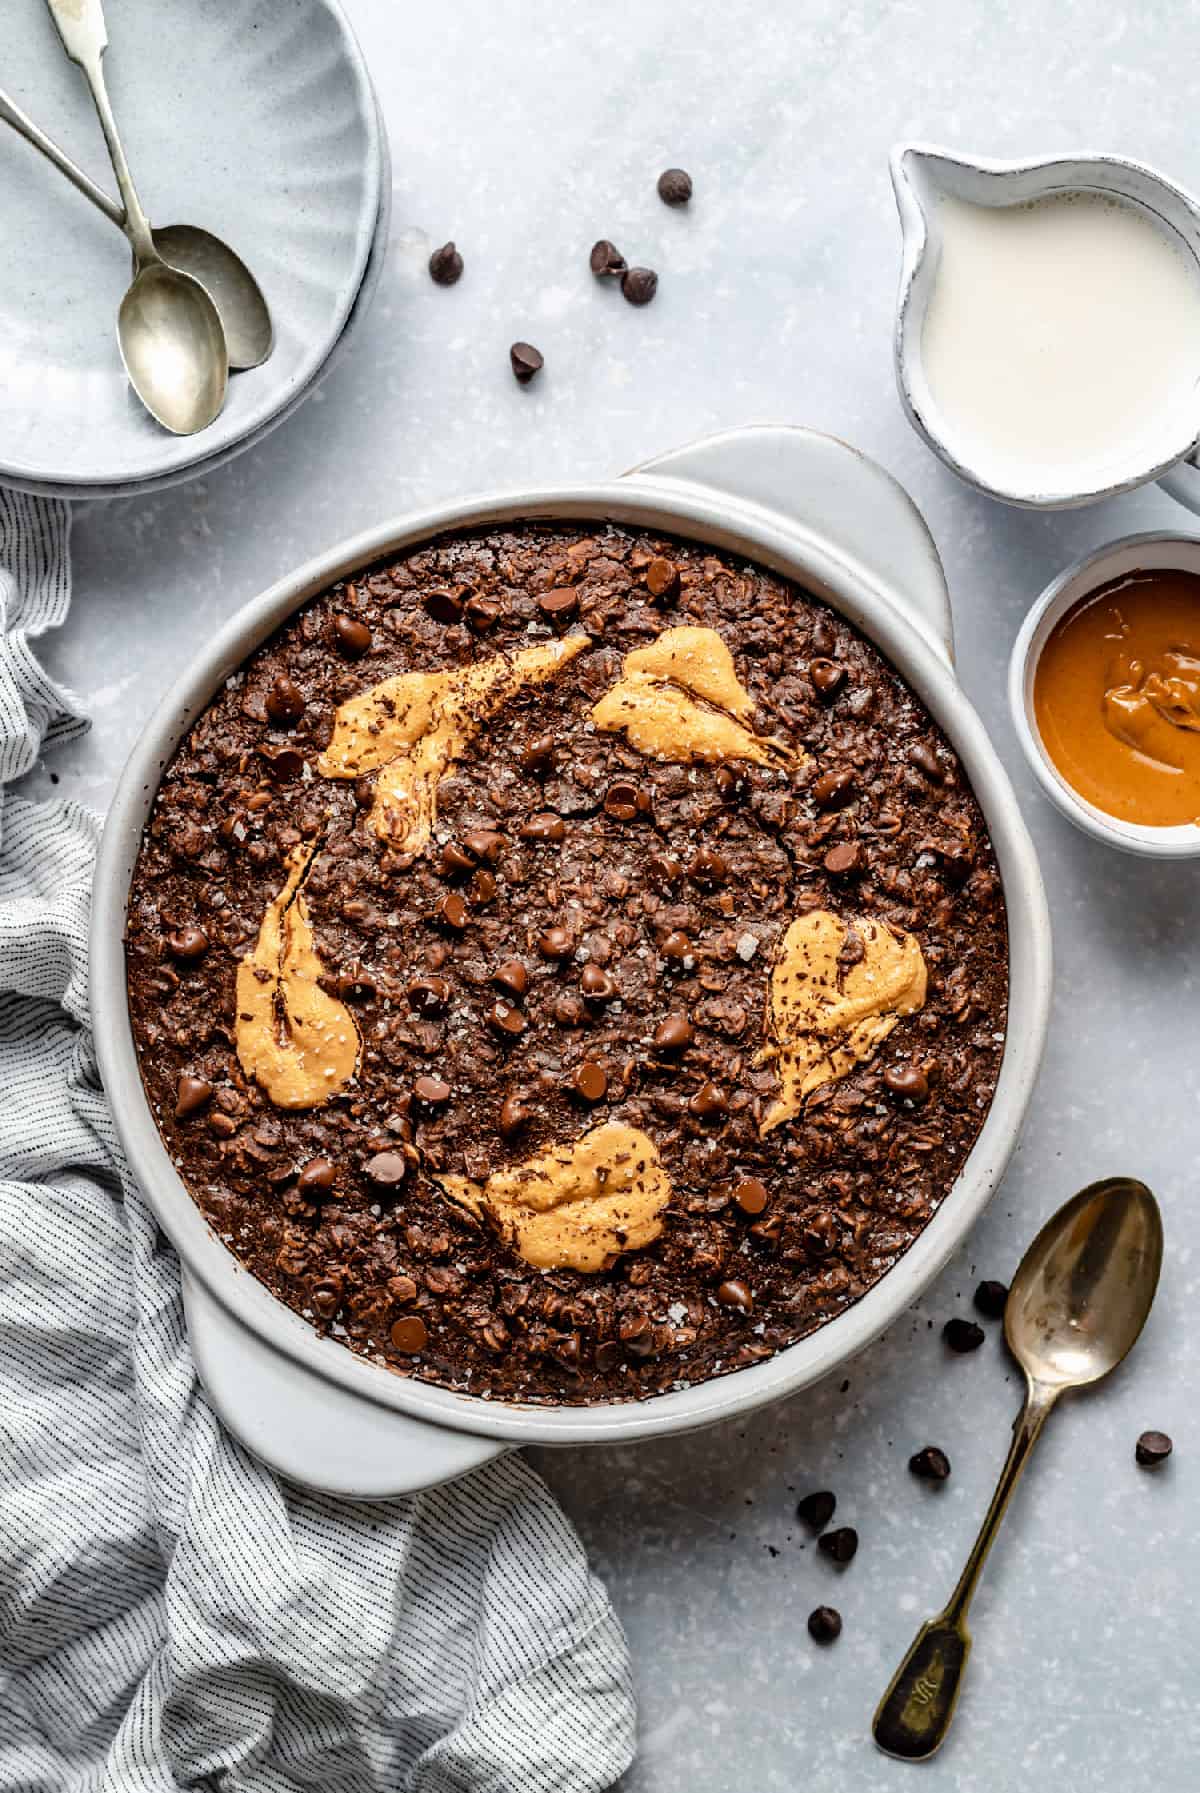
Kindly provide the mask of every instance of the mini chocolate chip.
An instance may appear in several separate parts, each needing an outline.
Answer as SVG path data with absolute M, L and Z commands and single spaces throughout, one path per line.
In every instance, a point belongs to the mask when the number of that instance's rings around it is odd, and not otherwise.
M 665 1017 L 656 1030 L 652 1040 L 656 1051 L 670 1053 L 684 1051 L 693 1038 L 693 1028 L 687 1017 L 681 1013 L 673 1012 Z
M 649 807 L 648 800 L 635 784 L 625 781 L 616 781 L 608 787 L 603 802 L 603 809 L 610 818 L 624 822 L 632 821 Z
M 407 1173 L 407 1160 L 398 1152 L 384 1151 L 376 1154 L 367 1161 L 364 1167 L 365 1174 L 371 1183 L 382 1188 L 393 1188 L 402 1183 Z
M 457 931 L 466 928 L 469 918 L 469 912 L 467 902 L 460 894 L 452 892 L 443 899 L 437 910 L 437 918 L 442 925 Z
M 584 1060 L 573 1072 L 570 1081 L 570 1091 L 588 1103 L 596 1103 L 604 1097 L 608 1087 L 608 1078 L 603 1068 L 594 1061 Z
M 693 952 L 693 945 L 687 934 L 677 930 L 671 930 L 661 944 L 660 950 L 663 956 L 671 960 L 681 961 L 691 956 Z
M 521 764 L 523 769 L 535 776 L 540 777 L 553 770 L 555 743 L 553 736 L 542 736 L 531 742 L 521 752 Z
M 816 1532 L 822 1532 L 833 1516 L 837 1504 L 835 1495 L 830 1491 L 816 1491 L 800 1499 L 796 1508 L 798 1518 Z
M 450 241 L 433 251 L 429 259 L 429 273 L 436 284 L 443 286 L 451 286 L 459 281 L 464 269 L 463 259 L 454 242 Z
M 932 783 L 939 785 L 944 784 L 945 774 L 944 769 L 934 748 L 929 743 L 919 742 L 909 750 L 908 759 L 924 777 Z
M 577 612 L 579 605 L 579 595 L 574 587 L 556 587 L 541 593 L 537 600 L 540 610 L 553 621 L 565 621 Z
M 943 1482 L 950 1476 L 951 1470 L 949 1459 L 940 1448 L 933 1446 L 926 1446 L 910 1457 L 908 1465 L 910 1472 L 919 1479 L 937 1482 Z
M 268 743 L 261 746 L 258 751 L 267 764 L 268 776 L 276 783 L 288 782 L 301 774 L 305 762 L 299 750 L 292 746 Z
M 856 774 L 849 767 L 824 773 L 816 779 L 810 788 L 810 793 L 816 806 L 823 810 L 839 809 L 853 800 L 856 786 Z
M 525 1017 L 519 1009 L 503 999 L 497 999 L 486 1014 L 489 1024 L 499 1035 L 514 1038 L 525 1032 L 527 1024 Z
M 513 373 L 518 382 L 523 385 L 528 384 L 542 368 L 544 364 L 544 358 L 537 348 L 527 342 L 519 341 L 512 344 L 510 351 L 510 361 Z
M 733 1200 L 745 1215 L 754 1216 L 762 1215 L 767 1206 L 770 1195 L 766 1187 L 758 1178 L 747 1178 L 738 1182 L 733 1189 Z
M 503 836 L 493 830 L 479 828 L 465 831 L 462 837 L 465 848 L 478 859 L 494 865 L 501 856 L 504 844 Z
M 627 268 L 621 277 L 621 291 L 627 301 L 636 306 L 643 306 L 652 301 L 657 291 L 658 277 L 653 270 L 642 267 Z
M 502 962 L 493 972 L 492 981 L 508 991 L 512 996 L 518 999 L 522 998 L 528 989 L 529 979 L 528 970 L 522 961 L 514 958 Z
M 408 1003 L 419 1013 L 428 1015 L 443 1011 L 449 999 L 451 985 L 445 980 L 433 974 L 414 978 L 407 986 Z
M 418 1315 L 405 1315 L 395 1322 L 390 1329 L 391 1342 L 398 1351 L 408 1355 L 419 1354 L 427 1344 L 428 1336 L 426 1325 Z
M 828 849 L 823 860 L 825 870 L 830 876 L 850 878 L 858 875 L 863 871 L 865 864 L 865 856 L 861 844 L 857 841 L 837 843 Z
M 840 1613 L 830 1606 L 822 1605 L 814 1609 L 810 1614 L 807 1621 L 807 1628 L 813 1641 L 822 1645 L 830 1645 L 839 1638 L 843 1627 L 843 1623 Z
M 525 1124 L 529 1118 L 530 1111 L 522 1094 L 510 1091 L 504 1098 L 500 1110 L 498 1121 L 499 1130 L 506 1139 L 514 1136 Z
M 336 1167 L 332 1161 L 323 1157 L 317 1157 L 310 1160 L 301 1168 L 297 1180 L 297 1189 L 309 1200 L 320 1200 L 333 1189 L 336 1176 Z
M 741 801 L 750 789 L 750 781 L 744 769 L 737 767 L 721 766 L 716 769 L 715 780 L 718 792 L 723 802 L 730 804 Z
M 678 580 L 678 569 L 674 562 L 663 556 L 655 556 L 647 565 L 645 575 L 647 589 L 654 598 L 663 598 L 669 596 L 675 588 Z
M 693 185 L 691 177 L 685 170 L 678 168 L 669 168 L 659 176 L 657 184 L 657 193 L 664 203 L 673 207 L 683 206 L 689 202 L 693 192 Z
M 175 1118 L 180 1120 L 187 1119 L 198 1113 L 208 1105 L 214 1093 L 213 1085 L 206 1080 L 184 1072 L 178 1079 L 176 1091 Z
M 818 1549 L 836 1563 L 843 1566 L 849 1563 L 856 1554 L 859 1540 L 857 1531 L 852 1527 L 844 1526 L 825 1533 L 818 1540 Z
M 965 1318 L 956 1316 L 948 1320 L 944 1325 L 942 1331 L 945 1342 L 952 1351 L 963 1354 L 976 1350 L 984 1341 L 985 1335 L 983 1330 L 978 1324 Z
M 782 1216 L 776 1214 L 754 1223 L 748 1230 L 751 1236 L 762 1243 L 772 1246 L 777 1244 L 782 1234 L 783 1226 Z
M 832 698 L 846 681 L 846 668 L 840 664 L 828 659 L 816 659 L 811 662 L 809 669 L 810 680 L 818 695 L 824 698 Z
M 1165 1432 L 1154 1430 L 1147 1430 L 1140 1435 L 1135 1445 L 1135 1459 L 1138 1465 L 1144 1468 L 1157 1468 L 1167 1461 L 1173 1450 L 1173 1441 Z
M 574 948 L 573 938 L 568 930 L 560 926 L 552 926 L 544 931 L 538 938 L 537 945 L 539 953 L 544 957 L 552 959 L 560 959 L 570 956 Z
M 917 1104 L 923 1104 L 929 1097 L 929 1083 L 924 1071 L 911 1063 L 887 1067 L 883 1074 L 883 1082 L 888 1091 L 897 1098 Z
M 728 865 L 722 854 L 705 845 L 694 856 L 687 869 L 690 877 L 705 886 L 716 886 L 724 882 L 728 874 Z
M 716 1291 L 717 1300 L 724 1305 L 737 1307 L 744 1312 L 753 1311 L 753 1297 L 747 1285 L 739 1280 L 729 1280 L 721 1283 Z
M 456 624 L 463 619 L 463 602 L 457 594 L 441 588 L 428 593 L 422 599 L 423 607 L 431 619 L 448 626 Z
M 339 649 L 347 658 L 358 659 L 368 651 L 372 644 L 372 633 L 369 627 L 358 619 L 339 613 L 333 617 L 333 630 L 336 643 Z
M 472 904 L 485 905 L 495 900 L 498 890 L 497 880 L 490 870 L 481 867 L 473 873 L 470 883 L 470 893 Z
M 500 617 L 501 607 L 497 600 L 479 595 L 475 595 L 468 599 L 465 608 L 465 619 L 476 632 L 481 633 L 492 627 Z
M 440 868 L 443 876 L 450 877 L 462 876 L 474 869 L 476 862 L 474 856 L 467 851 L 464 846 L 452 840 L 443 847 L 440 862 Z
M 669 886 L 677 882 L 683 876 L 683 868 L 681 862 L 673 856 L 660 853 L 655 853 L 650 855 L 646 862 L 648 872 L 659 885 Z
M 614 244 L 606 239 L 600 239 L 594 243 L 590 253 L 589 263 L 592 274 L 597 278 L 618 277 L 626 271 L 627 265 L 626 261 Z
M 416 1079 L 413 1088 L 414 1094 L 419 1102 L 431 1107 L 439 1107 L 445 1105 L 450 1099 L 452 1091 L 450 1085 L 442 1079 L 433 1074 L 424 1074 Z
M 726 1112 L 727 1106 L 725 1095 L 719 1087 L 711 1081 L 705 1080 L 691 1097 L 688 1104 L 690 1112 L 701 1119 L 710 1119 Z
M 555 812 L 538 812 L 520 824 L 518 832 L 522 839 L 559 844 L 564 840 L 566 831 L 563 818 Z
M 974 1306 L 986 1318 L 993 1320 L 1000 1320 L 1004 1318 L 1009 1289 L 1001 1282 L 993 1280 L 984 1280 L 979 1283 L 974 1294 Z
M 192 926 L 188 926 L 167 935 L 167 945 L 173 957 L 184 962 L 199 960 L 209 948 L 209 938 L 202 928 Z
M 584 995 L 590 1002 L 603 1003 L 610 1001 L 618 995 L 618 987 L 610 975 L 597 965 L 588 963 L 581 974 L 581 987 Z
M 265 699 L 265 709 L 270 721 L 280 727 L 294 725 L 304 714 L 306 703 L 304 696 L 294 682 L 284 673 L 275 677 Z

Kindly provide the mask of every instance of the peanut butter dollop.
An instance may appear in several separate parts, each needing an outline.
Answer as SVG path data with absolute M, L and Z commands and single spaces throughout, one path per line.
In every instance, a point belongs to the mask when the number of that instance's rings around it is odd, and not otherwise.
M 758 763 L 798 763 L 804 756 L 791 753 L 780 743 L 754 735 L 742 722 L 754 709 L 752 697 L 740 684 L 729 649 L 717 631 L 692 625 L 665 630 L 651 643 L 624 656 L 621 678 L 592 709 L 591 720 L 601 732 L 624 732 L 632 746 L 648 757 L 674 762 L 743 760 Z
M 1121 668 L 1122 680 L 1106 690 L 1104 697 L 1105 724 L 1111 734 L 1148 757 L 1173 766 L 1169 734 L 1163 735 L 1161 726 L 1191 732 L 1200 732 L 1200 657 L 1180 649 L 1171 649 L 1145 661 L 1131 656 Z
M 759 1127 L 763 1135 L 797 1114 L 810 1093 L 824 1083 L 844 1076 L 858 1063 L 869 1060 L 903 1017 L 920 1009 L 926 998 L 926 966 L 918 940 L 877 920 L 860 916 L 845 918 L 818 909 L 793 920 L 780 943 L 771 976 L 764 1027 L 768 1043 L 755 1062 L 777 1064 L 781 1091 Z
M 324 969 L 317 954 L 302 887 L 318 848 L 301 844 L 287 859 L 288 879 L 266 911 L 253 952 L 238 964 L 236 988 L 236 1047 L 241 1068 L 261 1086 L 275 1105 L 291 1110 L 323 1104 L 348 1082 L 357 1067 L 360 1037 L 348 1009 L 318 985 Z
M 316 764 L 321 776 L 349 780 L 378 771 L 371 817 L 373 831 L 403 853 L 418 853 L 429 841 L 436 817 L 436 788 L 451 763 L 463 755 L 482 726 L 520 689 L 545 682 L 590 644 L 589 636 L 578 634 L 524 649 L 510 657 L 504 655 L 439 672 L 402 674 L 375 685 L 339 706 L 331 742 Z
M 571 1268 L 588 1274 L 609 1268 L 619 1254 L 646 1246 L 661 1233 L 661 1214 L 671 1198 L 671 1186 L 652 1140 L 641 1130 L 610 1122 L 587 1133 L 572 1145 L 557 1146 L 519 1165 L 497 1172 L 481 1184 L 460 1176 L 442 1175 L 437 1178 L 449 1198 L 479 1218 L 488 1217 L 523 1259 L 537 1269 Z

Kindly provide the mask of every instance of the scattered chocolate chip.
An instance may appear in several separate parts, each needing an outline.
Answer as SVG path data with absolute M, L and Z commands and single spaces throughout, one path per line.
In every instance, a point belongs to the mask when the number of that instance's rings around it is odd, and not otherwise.
M 456 593 L 443 589 L 438 589 L 425 594 L 422 600 L 423 608 L 431 619 L 448 626 L 459 623 L 463 616 L 463 602 Z
M 476 861 L 473 855 L 469 853 L 462 844 L 452 841 L 443 846 L 440 861 L 440 867 L 443 877 L 460 877 L 474 870 Z
M 275 783 L 287 782 L 301 775 L 304 764 L 303 756 L 294 746 L 267 743 L 259 747 L 259 753 L 266 762 L 268 775 Z
M 993 1280 L 984 1280 L 979 1283 L 974 1294 L 974 1306 L 987 1319 L 1000 1320 L 1004 1318 L 1009 1289 L 1001 1282 Z
M 459 281 L 464 269 L 464 261 L 453 240 L 432 251 L 429 261 L 429 272 L 435 283 L 442 286 L 451 286 Z
M 208 949 L 209 939 L 203 929 L 195 926 L 188 926 L 167 935 L 167 944 L 172 956 L 181 961 L 190 962 L 200 959 Z
M 579 594 L 575 588 L 566 586 L 552 588 L 540 594 L 537 600 L 539 608 L 551 621 L 565 621 L 577 613 L 579 605 Z
M 803 1498 L 797 1504 L 797 1517 L 815 1532 L 821 1532 L 828 1524 L 836 1508 L 836 1496 L 830 1491 L 814 1491 Z
M 823 865 L 828 874 L 835 877 L 850 878 L 861 874 L 865 866 L 865 855 L 860 842 L 838 842 L 827 850 L 824 856 Z
M 521 764 L 523 769 L 536 777 L 542 777 L 554 769 L 555 740 L 550 736 L 542 736 L 529 743 L 521 753 Z
M 1173 1451 L 1173 1441 L 1166 1433 L 1156 1430 L 1147 1430 L 1140 1435 L 1135 1445 L 1135 1459 L 1138 1465 L 1144 1468 L 1157 1468 L 1167 1461 Z
M 708 1120 L 726 1112 L 727 1102 L 723 1092 L 714 1082 L 705 1080 L 691 1097 L 688 1104 L 689 1111 L 698 1118 Z
M 424 1074 L 416 1079 L 413 1088 L 413 1092 L 419 1102 L 429 1107 L 441 1107 L 449 1101 L 452 1093 L 450 1084 L 433 1074 Z
M 404 1316 L 392 1324 L 390 1331 L 391 1342 L 398 1351 L 408 1355 L 420 1354 L 428 1342 L 428 1333 L 425 1323 L 417 1314 Z
M 944 784 L 945 773 L 939 758 L 934 748 L 925 742 L 918 742 L 909 750 L 908 759 L 927 780 L 937 785 Z
M 693 1037 L 693 1028 L 687 1017 L 681 1013 L 673 1012 L 665 1017 L 657 1028 L 653 1037 L 653 1045 L 658 1052 L 674 1053 L 683 1051 L 690 1043 Z
M 671 930 L 662 942 L 660 949 L 663 956 L 672 960 L 683 961 L 693 954 L 693 945 L 688 935 L 678 930 Z
M 809 673 L 810 681 L 820 697 L 829 698 L 836 694 L 846 680 L 846 668 L 833 660 L 826 659 L 816 659 L 810 663 Z
M 497 999 L 492 1005 L 487 1014 L 487 1021 L 494 1031 L 503 1037 L 516 1038 L 525 1031 L 527 1024 L 525 1017 L 518 1008 L 503 999 Z
M 855 1527 L 844 1526 L 823 1534 L 818 1540 L 818 1549 L 838 1565 L 844 1566 L 853 1559 L 857 1551 L 859 1539 Z
M 407 1173 L 407 1162 L 402 1154 L 391 1151 L 384 1151 L 376 1154 L 367 1161 L 364 1167 L 364 1173 L 371 1183 L 381 1188 L 393 1188 L 402 1183 Z
M 505 961 L 496 967 L 492 975 L 492 981 L 518 999 L 524 997 L 528 988 L 529 980 L 528 970 L 522 961 L 514 958 Z
M 723 802 L 731 804 L 741 801 L 750 789 L 750 781 L 744 768 L 731 766 L 719 766 L 716 771 L 715 778 L 716 785 Z
M 467 903 L 460 894 L 453 892 L 447 895 L 438 906 L 437 917 L 441 924 L 453 930 L 460 931 L 468 925 L 469 911 Z
M 856 788 L 856 775 L 852 769 L 844 768 L 827 772 L 819 776 L 810 787 L 810 794 L 818 808 L 824 810 L 840 809 L 853 800 Z
M 426 1015 L 439 1013 L 445 1008 L 450 996 L 450 985 L 446 980 L 434 974 L 414 978 L 407 987 L 407 994 L 410 1005 L 419 1013 Z
M 619 277 L 625 273 L 627 266 L 626 261 L 614 244 L 606 239 L 600 239 L 594 243 L 590 253 L 589 263 L 592 274 L 598 278 Z
M 608 1086 L 607 1074 L 599 1064 L 590 1060 L 584 1060 L 573 1072 L 570 1081 L 571 1092 L 590 1104 L 601 1100 L 606 1093 Z
M 510 360 L 513 373 L 518 382 L 523 385 L 528 384 L 543 367 L 544 359 L 541 353 L 532 345 L 526 342 L 518 341 L 510 347 Z
M 476 828 L 464 832 L 462 839 L 466 849 L 478 859 L 490 864 L 496 864 L 502 855 L 504 844 L 503 836 L 494 830 L 483 828 Z
M 187 1119 L 198 1113 L 208 1105 L 214 1093 L 213 1085 L 204 1079 L 185 1073 L 179 1077 L 176 1090 L 175 1118 L 180 1120 Z
M 677 584 L 678 570 L 674 562 L 664 556 L 655 556 L 646 567 L 645 577 L 647 589 L 654 598 L 665 598 L 673 592 Z
M 649 303 L 655 296 L 658 284 L 658 276 L 653 270 L 641 267 L 633 267 L 626 270 L 621 277 L 621 291 L 626 300 L 633 305 L 641 307 Z
M 297 1178 L 297 1188 L 306 1199 L 320 1201 L 333 1189 L 336 1176 L 336 1165 L 326 1157 L 317 1157 L 308 1161 L 301 1169 Z
M 961 1354 L 969 1353 L 979 1348 L 984 1341 L 985 1333 L 979 1325 L 965 1318 L 956 1316 L 948 1320 L 944 1325 L 942 1331 L 945 1342 L 952 1351 Z
M 590 963 L 585 966 L 581 975 L 581 988 L 585 997 L 589 1002 L 606 1003 L 614 999 L 618 994 L 618 987 L 612 977 L 599 966 Z
M 926 1446 L 909 1458 L 908 1466 L 911 1473 L 919 1479 L 937 1482 L 943 1482 L 950 1476 L 951 1470 L 949 1459 L 940 1448 L 933 1446 Z
M 501 1105 L 498 1121 L 499 1130 L 505 1138 L 511 1138 L 524 1126 L 529 1118 L 530 1111 L 522 1095 L 517 1092 L 508 1092 Z
M 814 1609 L 808 1617 L 807 1626 L 811 1638 L 818 1644 L 829 1645 L 838 1639 L 842 1632 L 843 1622 L 840 1613 L 834 1608 L 823 1605 Z
M 493 626 L 501 615 L 501 606 L 497 601 L 477 594 L 468 599 L 465 608 L 465 618 L 469 625 L 478 633 L 484 632 Z
M 537 942 L 538 951 L 544 957 L 551 959 L 560 959 L 570 956 L 574 949 L 573 937 L 568 930 L 560 926 L 553 926 L 540 933 Z
M 565 838 L 566 830 L 563 818 L 556 813 L 547 811 L 534 814 L 519 825 L 518 832 L 521 838 L 538 842 L 561 843 Z
M 832 1214 L 825 1210 L 817 1210 L 805 1217 L 801 1229 L 802 1242 L 809 1255 L 819 1258 L 829 1255 L 839 1243 L 840 1229 Z
M 279 674 L 274 679 L 265 698 L 266 713 L 271 722 L 281 727 L 294 725 L 303 716 L 306 705 L 304 696 L 294 682 L 285 674 Z
M 889 1093 L 901 1100 L 922 1105 L 929 1097 L 929 1081 L 923 1070 L 911 1063 L 887 1067 L 883 1074 L 883 1082 Z
M 682 863 L 673 856 L 661 853 L 652 853 L 647 860 L 647 870 L 660 886 L 668 887 L 677 882 L 683 875 Z
M 758 1178 L 747 1178 L 740 1181 L 735 1185 L 732 1193 L 734 1202 L 743 1213 L 750 1216 L 760 1216 L 768 1205 L 769 1193 L 765 1185 Z
M 674 207 L 683 206 L 689 202 L 693 192 L 693 185 L 691 177 L 685 170 L 678 168 L 669 168 L 659 176 L 657 184 L 658 195 L 665 204 Z
M 694 880 L 704 886 L 711 887 L 717 886 L 724 882 L 728 875 L 728 864 L 722 854 L 705 845 L 694 856 L 687 868 L 689 876 Z
M 482 906 L 494 901 L 498 893 L 497 880 L 489 870 L 481 867 L 474 872 L 470 881 L 470 897 L 473 904 Z
M 603 810 L 612 819 L 624 822 L 632 821 L 649 808 L 649 802 L 639 787 L 629 781 L 616 781 L 608 787 L 603 802 Z
M 751 1292 L 744 1282 L 737 1280 L 728 1280 L 721 1283 L 716 1291 L 717 1300 L 724 1305 L 733 1306 L 744 1312 L 751 1312 L 753 1308 L 753 1298 Z
M 358 659 L 368 652 L 372 644 L 372 633 L 369 627 L 359 620 L 339 612 L 333 619 L 333 632 L 338 649 L 349 659 Z

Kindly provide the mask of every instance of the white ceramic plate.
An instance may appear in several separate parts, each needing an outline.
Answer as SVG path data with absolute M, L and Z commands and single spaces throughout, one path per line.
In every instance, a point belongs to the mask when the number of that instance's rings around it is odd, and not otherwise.
M 232 377 L 224 412 L 207 431 L 175 439 L 152 422 L 128 389 L 115 343 L 115 316 L 129 273 L 129 258 L 115 230 L 13 133 L 0 134 L 0 480 L 83 497 L 164 479 L 231 450 L 268 426 L 311 386 L 341 334 L 361 286 L 380 217 L 383 153 L 378 113 L 364 62 L 337 0 L 109 0 L 107 78 L 136 179 L 153 222 L 193 222 L 223 234 L 251 265 L 268 298 L 276 328 L 276 349 L 263 367 Z M 18 101 L 103 183 L 112 186 L 102 141 L 81 76 L 62 51 L 44 0 L 6 0 L 4 83 Z

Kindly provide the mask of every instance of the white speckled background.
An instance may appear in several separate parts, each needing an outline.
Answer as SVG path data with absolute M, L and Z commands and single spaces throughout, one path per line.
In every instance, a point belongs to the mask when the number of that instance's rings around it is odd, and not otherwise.
M 682 0 L 460 0 L 438 7 L 347 0 L 373 67 L 390 128 L 396 168 L 394 241 L 377 304 L 356 348 L 315 399 L 261 448 L 210 479 L 152 499 L 96 505 L 76 525 L 76 609 L 46 655 L 54 672 L 90 696 L 95 732 L 54 764 L 63 789 L 102 807 L 133 735 L 180 664 L 236 606 L 301 559 L 389 513 L 506 482 L 605 475 L 706 430 L 758 419 L 808 423 L 850 438 L 898 474 L 926 512 L 951 577 L 963 677 L 1011 770 L 1042 855 L 1057 936 L 1057 999 L 1049 1051 L 1025 1143 L 985 1222 L 918 1311 L 837 1381 L 745 1425 L 661 1445 L 541 1459 L 608 1580 L 636 1653 L 643 1744 L 627 1793 L 722 1793 L 731 1788 L 1005 1793 L 1018 1787 L 1190 1790 L 1198 1783 L 1200 1653 L 1195 1532 L 1200 1116 L 1197 980 L 1200 868 L 1125 861 L 1074 833 L 1034 792 L 1006 718 L 1002 670 L 1023 609 L 1064 561 L 1120 532 L 1192 521 L 1156 491 L 1057 518 L 1002 511 L 958 486 L 907 431 L 893 390 L 888 339 L 898 246 L 885 158 L 894 139 L 915 135 L 990 154 L 1101 147 L 1145 158 L 1200 190 L 1200 142 L 1192 105 L 1200 16 L 1191 8 L 1063 0 L 1053 8 L 953 0 L 690 4 Z M 869 1714 L 916 1622 L 945 1596 L 1001 1462 L 1018 1388 L 995 1331 L 974 1357 L 946 1360 L 937 1329 L 968 1306 L 977 1275 L 1006 1277 L 1041 1218 L 1084 1181 L 1118 1170 L 1149 1180 L 1164 1205 L 1169 1253 L 1158 1305 L 1138 1352 L 1111 1386 L 1056 1416 L 1018 1500 L 975 1609 L 976 1654 L 955 1733 L 937 1763 L 923 1770 L 885 1762 L 868 1740 Z M 819 1559 L 792 1515 L 797 1494 L 828 1485 L 862 1538 L 858 1558 L 842 1573 Z M 638 312 L 589 278 L 586 252 L 600 234 L 661 271 L 658 301 Z M 948 1449 L 954 1477 L 932 1494 L 906 1474 L 908 1453 L 929 1441 Z M 434 289 L 423 270 L 430 246 L 453 235 L 468 266 L 456 290 Z M 1134 1469 L 1133 1440 L 1151 1424 L 1175 1435 L 1175 1460 L 1155 1477 Z M 697 197 L 684 215 L 661 206 L 653 182 L 668 162 L 693 170 Z M 511 381 L 506 346 L 521 335 L 544 349 L 546 373 L 526 392 Z M 845 1635 L 831 1650 L 812 1646 L 803 1619 L 820 1600 L 844 1611 Z

